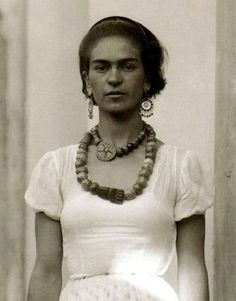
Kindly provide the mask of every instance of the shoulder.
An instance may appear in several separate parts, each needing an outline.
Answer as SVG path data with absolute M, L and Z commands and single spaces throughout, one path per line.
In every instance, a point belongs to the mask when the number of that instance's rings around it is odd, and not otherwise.
M 189 157 L 197 157 L 196 153 L 194 151 L 187 149 L 181 148 L 183 147 L 176 146 L 169 144 L 163 144 L 160 148 L 160 153 L 167 157 L 167 158 L 172 160 L 174 162 L 181 162 L 185 159 Z
M 186 171 L 192 172 L 201 169 L 201 163 L 198 156 L 195 151 L 189 149 L 185 149 L 181 147 L 168 144 L 163 144 L 160 148 L 159 153 L 159 157 L 160 155 L 161 162 L 165 162 L 165 165 L 169 167 L 174 173 L 177 176 L 183 172 L 188 172 Z
M 49 170 L 53 171 L 53 169 L 56 173 L 61 174 L 62 170 L 64 170 L 66 166 L 70 164 L 75 161 L 76 153 L 78 145 L 74 144 L 76 145 L 71 145 L 65 146 L 52 150 L 48 151 L 42 155 L 36 164 L 33 172 L 40 170 L 45 170 L 49 171 Z
M 74 157 L 77 151 L 78 145 L 79 144 L 72 144 L 74 145 L 70 145 L 62 147 L 61 147 L 53 151 L 56 157 L 60 160 L 65 160 L 71 158 L 69 157 Z
M 79 144 L 73 144 L 71 145 L 63 146 L 53 150 L 52 150 L 47 153 L 51 153 L 57 156 L 67 156 L 67 155 L 75 153 L 77 149 L 78 145 Z
M 53 158 L 58 162 L 65 160 L 72 156 L 73 157 L 76 153 L 78 146 L 78 144 L 72 144 L 74 145 L 70 145 L 57 148 L 58 149 L 51 150 L 45 153 L 40 160 L 43 158 Z

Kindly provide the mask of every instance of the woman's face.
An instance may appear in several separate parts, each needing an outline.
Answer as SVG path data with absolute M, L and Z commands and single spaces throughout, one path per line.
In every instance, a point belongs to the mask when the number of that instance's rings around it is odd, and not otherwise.
M 84 74 L 86 78 L 87 88 L 89 94 L 92 94 L 100 110 L 112 113 L 119 113 L 131 111 L 137 111 L 144 91 L 148 89 L 149 85 L 146 79 L 143 64 L 141 60 L 141 54 L 138 45 L 127 38 L 116 36 L 112 36 L 100 39 L 91 51 L 90 60 L 90 65 L 88 74 Z

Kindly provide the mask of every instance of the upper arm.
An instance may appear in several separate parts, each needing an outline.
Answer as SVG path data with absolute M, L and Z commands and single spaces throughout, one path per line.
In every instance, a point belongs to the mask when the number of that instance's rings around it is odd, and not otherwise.
M 36 263 L 47 269 L 61 268 L 62 256 L 63 256 L 62 245 L 62 239 L 61 226 L 60 222 L 52 219 L 41 212 L 36 214 L 35 222 L 36 242 Z
M 197 260 L 199 261 L 204 260 L 204 251 L 205 229 L 205 215 L 194 215 L 177 222 L 177 245 L 176 243 L 177 249 L 178 261 L 181 265 L 182 260 Z
M 205 219 L 204 215 L 194 215 L 190 217 L 185 219 L 184 219 L 177 223 L 177 245 L 178 271 L 178 278 L 179 296 L 181 301 L 190 300 L 209 300 L 208 283 L 207 271 L 206 269 L 204 255 L 205 226 Z

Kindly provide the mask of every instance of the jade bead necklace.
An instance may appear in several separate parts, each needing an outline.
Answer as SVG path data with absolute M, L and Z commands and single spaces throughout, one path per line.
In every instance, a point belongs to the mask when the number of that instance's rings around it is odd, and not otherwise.
M 104 186 L 101 186 L 97 183 L 91 181 L 88 177 L 87 159 L 89 146 L 94 139 L 94 128 L 90 131 L 86 132 L 83 137 L 79 143 L 77 153 L 75 164 L 76 174 L 77 180 L 81 185 L 84 190 L 87 191 L 113 203 L 122 204 L 126 199 L 126 201 L 134 199 L 138 195 L 142 194 L 143 191 L 147 184 L 152 173 L 155 161 L 158 148 L 157 143 L 156 135 L 154 129 L 148 124 L 144 123 L 143 134 L 139 134 L 141 142 L 145 137 L 147 138 L 145 152 L 145 158 L 144 160 L 136 181 L 130 189 L 125 190 L 118 188 L 112 188 Z M 137 148 L 140 143 L 136 142 L 134 147 L 132 147 L 132 151 Z M 96 132 L 95 137 L 99 137 Z M 101 143 L 100 138 L 97 138 Z
M 117 149 L 113 146 L 106 142 L 102 141 L 101 137 L 99 135 L 98 130 L 98 126 L 95 126 L 91 131 L 94 140 L 96 145 L 96 155 L 99 160 L 107 162 L 113 160 L 116 156 L 121 157 L 125 155 L 127 155 L 139 146 L 142 142 L 146 135 L 146 125 L 147 124 L 143 123 L 143 127 L 141 131 L 135 139 L 126 145 L 122 147 L 118 147 Z

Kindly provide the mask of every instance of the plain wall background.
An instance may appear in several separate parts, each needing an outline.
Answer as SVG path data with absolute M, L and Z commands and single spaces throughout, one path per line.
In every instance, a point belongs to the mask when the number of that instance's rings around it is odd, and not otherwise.
M 45 1 L 47 0 L 39 1 L 29 0 L 27 10 L 28 19 L 27 22 L 27 35 L 28 39 L 27 48 L 27 94 L 26 107 L 27 125 L 26 129 L 27 143 L 27 178 L 29 178 L 33 168 L 38 160 L 45 152 L 70 144 L 74 144 L 78 142 L 80 137 L 85 131 L 87 127 L 87 116 L 86 103 L 81 92 L 81 82 L 79 72 L 77 54 L 80 40 L 87 30 L 88 26 L 88 20 L 87 1 L 67 0 L 59 1 L 55 0 Z M 27 208 L 26 247 L 26 282 L 28 282 L 34 261 L 35 255 L 34 224 L 34 216 L 29 208 Z
M 194 0 L 144 1 L 129 1 L 122 0 L 110 1 L 100 0 L 80 1 L 76 0 L 50 1 L 38 1 L 28 0 L 28 21 L 27 25 L 28 33 L 27 96 L 27 169 L 29 177 L 33 167 L 43 153 L 63 145 L 76 143 L 80 136 L 91 123 L 87 121 L 86 103 L 80 91 L 81 86 L 77 63 L 77 52 L 79 41 L 85 33 L 89 26 L 99 19 L 111 15 L 122 15 L 133 18 L 142 23 L 157 35 L 168 51 L 169 56 L 166 74 L 168 84 L 162 94 L 155 100 L 155 115 L 147 121 L 156 127 L 158 137 L 168 143 L 197 151 L 204 165 L 209 164 L 213 168 L 214 127 L 215 41 L 215 1 Z M 29 211 L 27 217 L 27 240 L 26 249 L 27 271 L 26 280 L 31 272 L 34 259 L 33 216 Z M 212 219 L 210 211 L 207 216 L 207 236 L 206 253 L 211 287 L 213 270 L 212 255 Z M 174 262 L 166 278 L 176 287 L 175 271 L 176 267 Z

